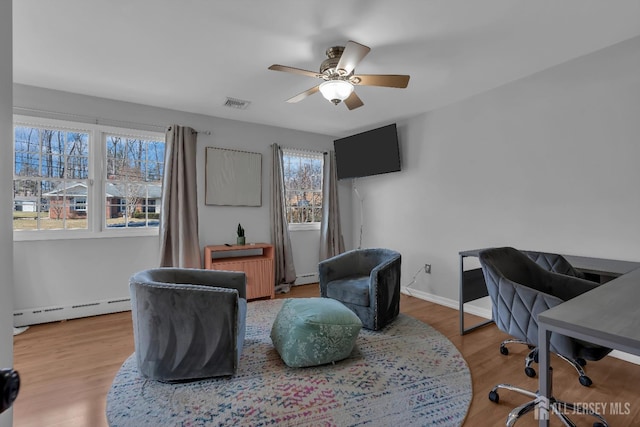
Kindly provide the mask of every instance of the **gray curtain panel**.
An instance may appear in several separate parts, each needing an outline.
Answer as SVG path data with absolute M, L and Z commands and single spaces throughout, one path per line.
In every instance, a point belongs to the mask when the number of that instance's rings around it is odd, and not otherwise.
M 335 153 L 332 149 L 325 157 L 323 190 L 321 230 L 319 260 L 321 261 L 337 255 L 345 251 L 344 241 L 341 228 L 336 168 L 335 161 Z
M 282 149 L 276 144 L 272 144 L 272 171 L 271 194 L 271 239 L 274 247 L 275 269 L 275 289 L 276 293 L 284 293 L 289 292 L 292 283 L 295 282 L 296 276 L 286 215 L 284 205 L 285 199 L 284 176 L 283 172 Z
M 193 128 L 173 125 L 166 131 L 166 143 L 165 166 L 163 188 L 160 236 L 161 240 L 160 267 L 202 268 L 198 231 L 197 183 L 196 164 L 196 151 L 197 133 Z

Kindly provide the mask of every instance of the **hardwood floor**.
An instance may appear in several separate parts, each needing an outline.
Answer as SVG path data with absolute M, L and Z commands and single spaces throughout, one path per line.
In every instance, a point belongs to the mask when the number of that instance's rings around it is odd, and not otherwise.
M 14 426 L 19 427 L 107 427 L 105 415 L 106 396 L 114 377 L 124 360 L 132 353 L 134 348 L 130 312 L 119 313 L 34 326 L 14 338 L 14 363 L 21 376 L 21 389 L 14 407 Z M 471 370 L 473 387 L 473 400 L 464 426 L 476 427 L 504 425 L 507 413 L 514 407 L 529 400 L 525 396 L 505 391 L 501 392 L 499 405 L 489 402 L 487 394 L 496 383 L 506 382 L 532 390 L 537 390 L 537 378 L 529 378 L 524 375 L 525 346 L 512 346 L 509 356 L 500 355 L 498 349 L 499 342 L 507 337 L 492 324 L 465 336 L 459 336 L 458 311 L 404 295 L 401 300 L 401 311 L 430 324 L 450 339 L 463 355 Z M 637 387 L 640 382 L 640 367 L 611 357 L 587 365 L 587 373 L 595 383 L 589 389 L 579 385 L 575 371 L 564 362 L 553 357 L 555 396 L 568 401 L 588 402 L 604 413 L 611 426 L 640 425 L 640 394 Z M 277 296 L 278 298 L 318 296 L 317 284 L 294 287 L 291 293 Z M 531 413 L 518 422 L 517 426 L 538 426 Z M 578 425 L 591 426 L 591 419 L 583 416 L 571 416 Z M 469 315 L 469 323 L 481 320 Z M 551 425 L 556 426 L 562 425 L 553 418 Z M 612 414 L 613 409 L 629 413 Z

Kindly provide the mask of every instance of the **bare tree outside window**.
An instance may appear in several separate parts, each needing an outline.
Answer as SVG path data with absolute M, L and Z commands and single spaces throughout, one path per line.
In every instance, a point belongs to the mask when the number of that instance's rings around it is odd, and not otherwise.
M 285 186 L 285 205 L 287 219 L 290 224 L 320 223 L 322 214 L 322 189 L 324 156 L 320 154 L 300 152 L 293 150 L 283 150 L 283 167 Z
M 164 162 L 164 141 L 154 141 L 115 135 L 108 135 L 106 139 L 107 160 L 105 193 L 107 210 L 106 227 L 125 227 L 158 226 L 160 212 L 156 209 L 160 207 L 161 190 Z
M 88 229 L 87 193 L 88 180 L 89 136 L 88 132 L 22 125 L 15 125 L 14 133 L 14 230 L 67 229 Z M 76 205 L 85 207 L 82 211 L 75 211 Z M 71 203 L 71 199 L 80 201 L 80 203 Z
M 165 143 L 162 134 L 123 130 L 125 134 L 120 135 L 112 133 L 113 128 L 107 129 L 100 126 L 54 120 L 25 117 L 16 120 L 14 127 L 13 227 L 15 231 L 66 230 L 86 230 L 101 232 L 95 217 L 105 218 L 104 225 L 106 229 L 135 227 L 158 228 L 161 204 Z M 95 166 L 105 174 L 97 175 L 90 169 Z M 104 145 L 101 150 L 96 145 L 99 141 Z

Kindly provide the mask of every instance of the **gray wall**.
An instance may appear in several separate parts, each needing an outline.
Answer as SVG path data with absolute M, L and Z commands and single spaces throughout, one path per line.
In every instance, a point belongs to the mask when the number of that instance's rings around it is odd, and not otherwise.
M 0 368 L 7 368 L 12 366 L 13 345 L 12 330 L 13 321 L 12 314 L 12 261 L 13 257 L 12 232 L 12 211 L 11 207 L 12 193 L 12 144 L 8 142 L 12 140 L 12 43 L 12 1 L 0 1 L 0 165 L 0 218 Z M 0 427 L 8 427 L 12 425 L 12 410 L 0 415 Z
M 15 85 L 14 105 L 18 107 L 154 125 L 167 126 L 173 123 L 192 127 L 200 131 L 211 131 L 211 135 L 198 134 L 198 185 L 200 246 L 235 242 L 237 223 L 243 223 L 248 242 L 270 242 L 269 205 L 271 163 L 270 144 L 275 142 L 287 147 L 327 150 L 332 147 L 333 137 L 188 113 L 20 85 Z M 128 278 L 135 271 L 157 265 L 159 242 L 158 237 L 135 237 L 15 242 L 15 310 L 61 305 L 65 306 L 128 296 Z M 204 206 L 204 183 L 205 149 L 208 145 L 262 153 L 263 175 L 262 195 L 263 203 L 261 207 L 228 207 Z M 317 272 L 319 231 L 292 232 L 292 242 L 298 274 Z M 343 213 L 346 237 L 350 236 L 350 188 L 342 183 Z M 52 118 L 65 118 L 65 116 L 39 113 Z
M 431 276 L 419 272 L 412 287 L 425 294 L 450 301 L 458 299 L 458 251 L 502 245 L 579 255 L 640 261 L 640 166 L 640 38 L 635 38 L 436 111 L 399 123 L 403 172 L 358 180 L 358 189 L 364 200 L 364 246 L 387 246 L 403 253 L 403 286 L 427 262 L 433 265 Z M 353 198 L 353 241 L 357 241 L 360 211 L 358 200 Z

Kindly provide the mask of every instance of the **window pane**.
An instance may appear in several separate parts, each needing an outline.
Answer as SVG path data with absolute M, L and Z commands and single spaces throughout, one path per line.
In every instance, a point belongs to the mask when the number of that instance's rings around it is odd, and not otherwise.
M 70 132 L 53 128 L 22 126 L 14 127 L 14 173 L 16 178 L 14 182 L 14 230 L 87 229 L 87 200 L 89 141 L 89 132 Z M 65 178 L 75 178 L 75 181 L 66 181 Z M 21 179 L 17 177 L 28 177 L 33 179 Z
M 121 137 L 113 136 L 107 136 L 106 141 L 107 162 L 106 175 L 107 179 L 118 179 L 120 169 L 124 162 L 124 157 L 125 151 L 124 146 L 124 142 Z
M 72 156 L 67 156 L 66 173 L 66 178 L 74 179 L 84 179 L 88 178 L 88 172 L 89 166 L 88 157 Z
M 162 187 L 158 184 L 147 184 L 135 181 L 111 181 L 106 184 L 105 198 L 106 210 L 106 227 L 111 228 L 136 227 L 158 227 L 162 193 Z
M 41 176 L 49 178 L 60 178 L 64 177 L 64 161 L 61 155 L 47 153 L 42 155 L 42 163 Z
M 40 156 L 38 153 L 24 152 L 16 152 L 14 158 L 15 162 L 14 169 L 14 174 L 17 176 L 38 176 L 39 167 L 40 161 Z
M 14 180 L 13 185 L 13 197 L 14 201 L 13 226 L 13 230 L 22 230 L 37 229 L 39 197 L 38 196 L 38 182 L 31 180 Z
M 84 181 L 73 182 L 71 181 L 42 181 L 41 184 L 43 202 L 41 206 L 41 212 L 45 214 L 40 217 L 39 224 L 39 229 L 55 230 L 56 229 L 87 229 L 88 225 L 87 217 L 88 213 L 87 204 L 87 189 L 88 183 Z
M 67 178 L 86 179 L 89 175 L 89 135 L 85 133 L 73 132 L 66 133 L 67 143 L 65 151 L 66 159 L 65 174 Z
M 159 212 L 161 203 L 164 160 L 165 142 L 109 135 L 106 139 L 107 163 L 106 177 L 108 181 L 105 187 L 106 221 L 106 228 L 153 227 L 159 226 Z
M 283 166 L 285 189 L 285 206 L 289 223 L 308 223 L 321 221 L 323 161 L 323 155 L 319 154 L 302 153 L 298 155 L 293 151 L 288 151 L 283 154 Z
M 15 146 L 16 152 L 21 152 L 40 153 L 40 136 L 38 128 L 25 127 L 21 126 L 16 126 L 14 134 Z

